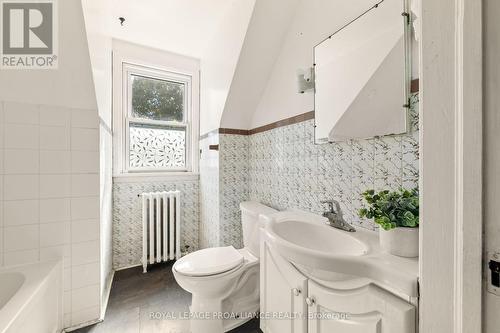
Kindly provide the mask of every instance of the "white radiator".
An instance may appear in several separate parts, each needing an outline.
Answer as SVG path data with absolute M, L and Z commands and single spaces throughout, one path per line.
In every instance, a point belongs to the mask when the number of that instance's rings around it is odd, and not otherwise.
M 142 256 L 143 272 L 147 272 L 147 265 L 180 258 L 181 257 L 180 242 L 180 227 L 181 223 L 180 218 L 180 191 L 171 191 L 169 192 L 155 192 L 142 194 L 142 215 L 143 237 L 143 252 Z

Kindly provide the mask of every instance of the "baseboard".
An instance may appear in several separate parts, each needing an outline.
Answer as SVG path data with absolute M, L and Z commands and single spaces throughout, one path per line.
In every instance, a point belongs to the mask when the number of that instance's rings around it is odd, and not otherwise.
M 97 319 L 93 320 L 76 325 L 65 328 L 62 331 L 63 333 L 75 331 L 76 330 L 82 328 L 99 323 L 103 321 L 102 319 Z
M 142 264 L 140 262 L 139 264 L 135 264 L 114 269 L 114 272 L 124 270 L 131 268 L 137 267 L 141 266 L 142 268 Z

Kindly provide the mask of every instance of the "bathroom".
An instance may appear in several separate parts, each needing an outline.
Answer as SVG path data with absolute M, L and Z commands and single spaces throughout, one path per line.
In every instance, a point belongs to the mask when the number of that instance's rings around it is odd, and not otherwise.
M 496 333 L 500 324 L 500 235 L 495 204 L 500 193 L 497 100 L 500 76 L 496 60 L 500 51 L 500 4 L 493 0 L 156 0 L 1 0 L 0 83 L 0 333 L 91 332 L 177 333 L 262 332 Z

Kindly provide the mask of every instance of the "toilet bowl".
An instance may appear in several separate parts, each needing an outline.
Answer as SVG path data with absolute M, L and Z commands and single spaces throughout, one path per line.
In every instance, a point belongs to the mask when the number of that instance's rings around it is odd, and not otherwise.
M 190 309 L 191 333 L 219 333 L 228 331 L 251 319 L 259 309 L 259 239 L 260 233 L 259 214 L 273 214 L 276 210 L 256 202 L 242 202 L 240 205 L 242 221 L 244 248 L 236 249 L 232 246 L 208 248 L 193 252 L 177 260 L 172 269 L 175 279 L 181 287 L 192 294 L 192 303 Z

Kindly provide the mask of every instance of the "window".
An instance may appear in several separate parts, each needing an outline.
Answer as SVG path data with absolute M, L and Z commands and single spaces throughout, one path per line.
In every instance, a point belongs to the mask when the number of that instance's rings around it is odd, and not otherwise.
M 196 87 L 197 79 L 196 72 L 182 71 L 168 70 L 131 63 L 122 57 L 114 55 L 114 61 L 120 64 L 114 63 L 115 72 L 118 68 L 121 73 L 114 75 L 115 105 L 121 105 L 114 110 L 114 117 L 120 117 L 121 121 L 114 122 L 115 160 L 115 175 L 131 173 L 135 174 L 159 172 L 196 172 L 197 130 L 197 92 Z
M 159 50 L 152 49 L 121 41 L 113 40 L 113 177 L 146 177 L 150 176 L 173 177 L 197 177 L 199 154 L 198 148 L 199 134 L 199 60 Z
M 131 171 L 188 171 L 190 167 L 190 112 L 191 80 L 190 76 L 142 67 L 124 63 L 123 68 L 123 91 L 125 91 L 123 105 L 126 105 L 125 120 L 125 156 L 126 170 Z

